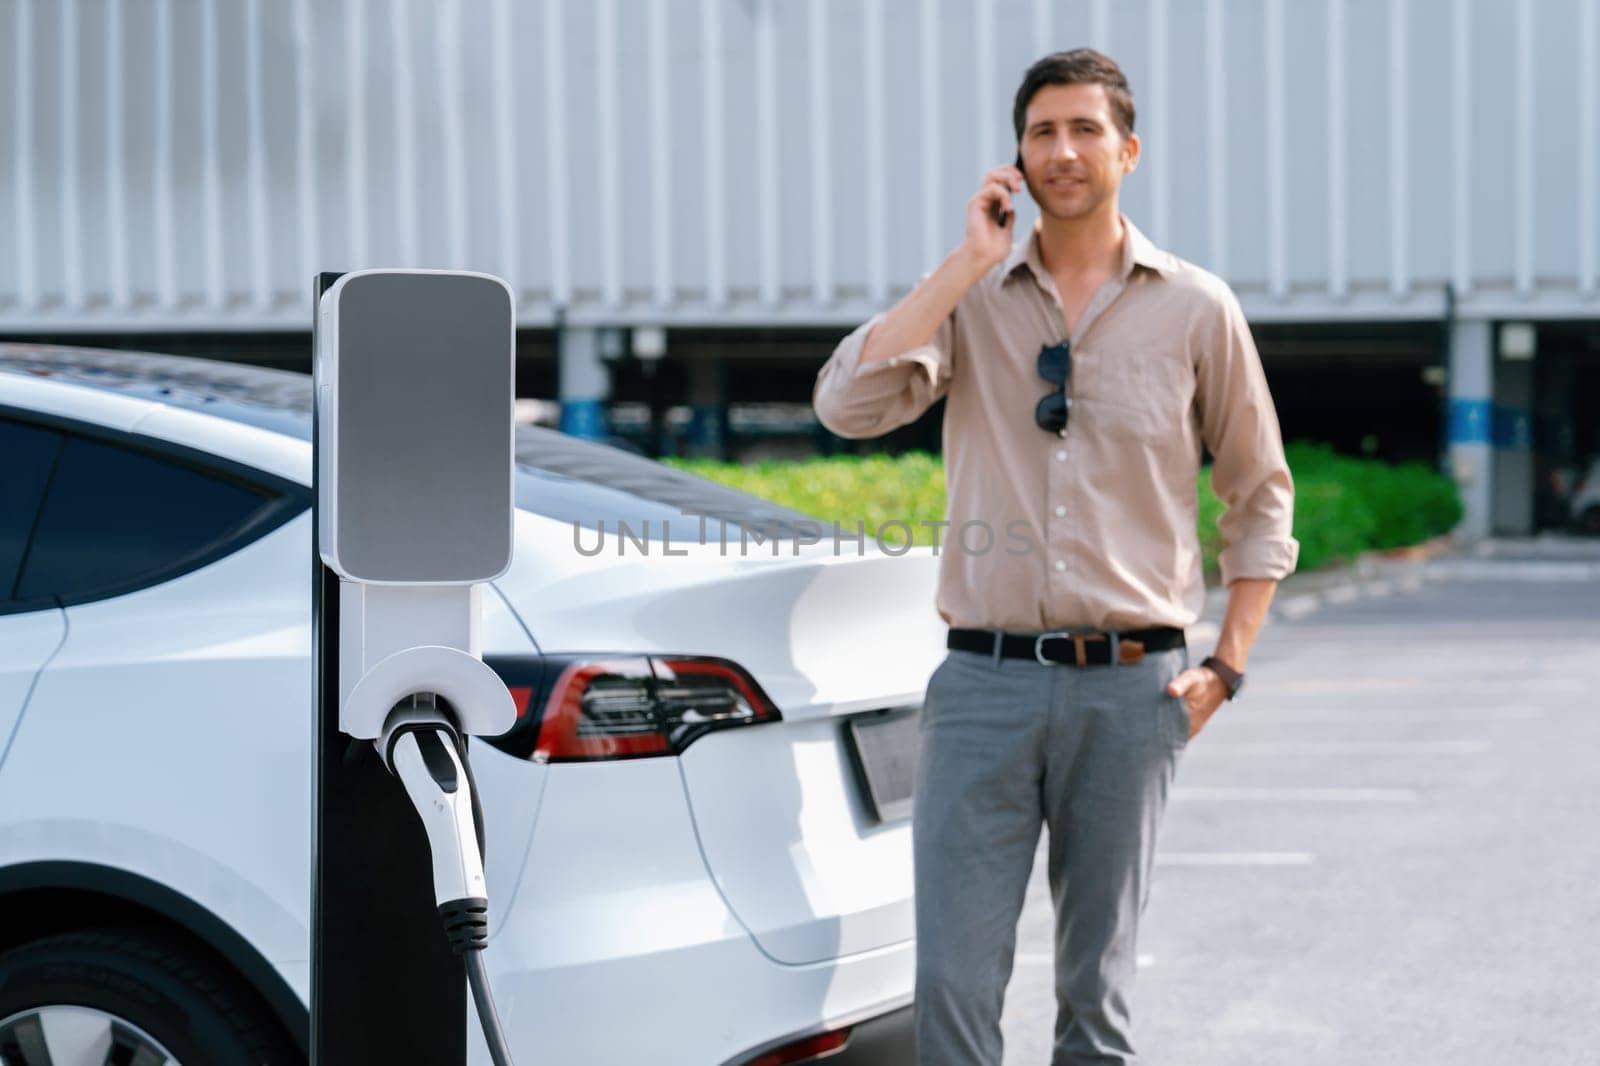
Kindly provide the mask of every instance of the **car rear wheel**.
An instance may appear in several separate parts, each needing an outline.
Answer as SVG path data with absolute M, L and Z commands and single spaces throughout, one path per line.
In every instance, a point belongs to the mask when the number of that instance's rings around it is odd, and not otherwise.
M 1577 524 L 1581 532 L 1592 535 L 1600 535 L 1600 504 L 1587 507 L 1580 515 Z
M 10 1066 L 98 1066 L 108 1063 L 153 1066 L 298 1066 L 305 1062 L 289 1045 L 280 1027 L 253 995 L 229 973 L 192 950 L 148 931 L 131 928 L 91 930 L 59 935 L 27 944 L 0 955 L 0 1062 Z

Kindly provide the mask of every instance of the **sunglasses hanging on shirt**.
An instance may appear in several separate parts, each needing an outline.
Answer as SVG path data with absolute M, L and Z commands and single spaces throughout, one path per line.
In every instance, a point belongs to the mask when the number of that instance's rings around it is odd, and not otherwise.
M 1036 406 L 1035 415 L 1036 424 L 1045 431 L 1064 435 L 1072 403 L 1065 390 L 1071 371 L 1070 343 L 1064 341 L 1056 344 L 1043 346 L 1039 354 L 1037 366 L 1039 375 L 1058 388 L 1042 397 Z

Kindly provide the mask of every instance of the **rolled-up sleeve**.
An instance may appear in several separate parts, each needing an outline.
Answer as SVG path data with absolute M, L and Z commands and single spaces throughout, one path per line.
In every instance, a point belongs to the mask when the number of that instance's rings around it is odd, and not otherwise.
M 1197 369 L 1197 398 L 1204 440 L 1213 457 L 1211 484 L 1225 508 L 1218 524 L 1223 547 L 1218 564 L 1224 586 L 1242 577 L 1280 580 L 1295 570 L 1300 545 L 1292 535 L 1294 484 L 1285 456 L 1278 419 L 1259 356 L 1241 308 L 1231 291 L 1221 285 L 1209 328 L 1200 331 L 1204 339 Z
M 947 392 L 952 375 L 955 335 L 953 316 L 947 316 L 928 343 L 861 368 L 859 361 L 869 333 L 885 316 L 879 313 L 844 338 L 818 373 L 813 392 L 813 405 L 820 422 L 839 437 L 858 439 L 880 436 L 915 420 Z

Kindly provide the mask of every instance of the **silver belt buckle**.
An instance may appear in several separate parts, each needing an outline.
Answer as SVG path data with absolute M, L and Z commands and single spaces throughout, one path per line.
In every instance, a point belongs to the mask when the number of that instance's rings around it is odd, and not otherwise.
M 1042 654 L 1042 643 L 1045 639 L 1056 638 L 1070 639 L 1073 643 L 1076 655 L 1076 664 L 1080 669 L 1088 665 L 1085 653 L 1085 641 L 1109 640 L 1110 646 L 1109 666 L 1119 665 L 1119 635 L 1115 632 L 1100 632 L 1076 633 L 1069 630 L 1041 633 L 1036 637 L 1034 651 L 1036 661 L 1043 665 L 1057 665 L 1055 661 L 1044 658 Z
M 1059 665 L 1056 661 L 1047 659 L 1042 656 L 1042 644 L 1045 639 L 1056 638 L 1072 638 L 1071 631 L 1054 631 L 1039 634 L 1035 639 L 1034 654 L 1037 662 L 1043 665 Z

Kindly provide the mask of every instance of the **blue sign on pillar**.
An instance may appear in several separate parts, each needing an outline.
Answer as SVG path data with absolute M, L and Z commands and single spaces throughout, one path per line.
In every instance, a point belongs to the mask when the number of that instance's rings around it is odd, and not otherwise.
M 559 428 L 562 432 L 575 437 L 594 440 L 606 437 L 605 417 L 602 401 L 597 399 L 562 399 Z
M 1487 444 L 1491 442 L 1492 422 L 1492 405 L 1488 399 L 1471 399 L 1453 398 L 1449 405 L 1449 439 L 1451 444 Z

